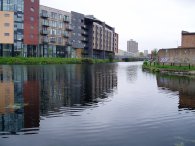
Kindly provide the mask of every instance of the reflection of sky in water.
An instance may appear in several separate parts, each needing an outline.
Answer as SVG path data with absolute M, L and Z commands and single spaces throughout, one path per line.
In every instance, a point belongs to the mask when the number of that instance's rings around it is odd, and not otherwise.
M 138 67 L 139 66 L 129 66 L 127 69 L 127 80 L 131 83 L 132 83 L 137 79 Z

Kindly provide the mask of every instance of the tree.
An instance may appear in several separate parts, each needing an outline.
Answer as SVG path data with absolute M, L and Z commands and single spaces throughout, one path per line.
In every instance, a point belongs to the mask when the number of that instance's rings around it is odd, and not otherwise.
M 142 52 L 140 52 L 139 55 L 140 57 L 144 57 L 144 53 Z
M 153 49 L 151 52 L 151 59 L 155 61 L 158 59 L 158 49 Z

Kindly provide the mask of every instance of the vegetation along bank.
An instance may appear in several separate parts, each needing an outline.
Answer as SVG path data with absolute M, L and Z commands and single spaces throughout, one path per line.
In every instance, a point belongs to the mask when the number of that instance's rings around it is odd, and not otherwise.
M 143 65 L 142 66 L 143 69 L 146 70 L 153 72 L 165 73 L 166 74 L 181 75 L 195 75 L 195 66 L 192 66 L 188 65 L 182 66 L 179 64 L 174 64 L 170 65 L 160 64 L 156 62 L 144 61 Z
M 114 61 L 111 59 L 99 59 L 83 58 L 37 58 L 31 57 L 33 58 L 16 57 L 0 57 L 0 64 L 9 65 L 33 65 L 50 64 L 82 64 L 86 63 L 90 64 L 101 63 L 109 63 Z

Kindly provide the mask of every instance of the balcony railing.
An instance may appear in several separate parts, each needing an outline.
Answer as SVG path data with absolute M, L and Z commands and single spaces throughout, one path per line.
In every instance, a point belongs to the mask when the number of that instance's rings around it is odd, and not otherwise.
M 50 39 L 50 43 L 56 43 L 57 42 L 56 39 Z
M 72 42 L 66 42 L 67 47 L 68 46 L 72 46 Z
M 86 25 L 82 25 L 83 30 L 84 29 L 87 29 L 87 26 Z
M 44 21 L 43 20 L 42 25 L 45 26 L 49 27 L 49 21 Z
M 65 38 L 69 38 L 69 34 L 66 32 L 65 31 L 63 35 Z
M 83 42 L 87 42 L 87 39 L 85 38 L 82 39 Z
M 72 27 L 70 26 L 69 26 L 65 29 L 68 31 L 72 31 Z
M 87 36 L 87 32 L 86 31 L 82 31 L 82 35 Z
M 49 33 L 49 31 L 47 30 L 41 30 L 41 34 L 44 35 L 48 35 Z
M 46 13 L 41 13 L 41 17 L 44 18 L 49 18 L 49 15 Z
M 49 41 L 48 37 L 43 37 L 42 40 L 43 43 L 49 43 Z
M 69 17 L 64 17 L 63 20 L 64 22 L 69 23 L 70 21 Z

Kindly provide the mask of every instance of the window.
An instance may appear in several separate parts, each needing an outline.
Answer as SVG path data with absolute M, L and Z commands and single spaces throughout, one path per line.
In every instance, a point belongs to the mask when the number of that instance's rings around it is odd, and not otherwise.
M 6 13 L 5 15 L 4 13 L 4 17 L 10 17 L 10 14 Z
M 34 21 L 34 17 L 30 17 L 30 21 Z
M 4 36 L 9 36 L 11 34 L 7 33 L 4 33 Z
M 32 3 L 34 3 L 34 0 L 31 0 Z
M 10 25 L 10 23 L 4 23 L 4 25 L 5 27 L 9 27 Z
M 34 12 L 34 8 L 32 7 L 30 8 L 31 12 Z
M 30 34 L 30 38 L 33 39 L 34 37 L 34 35 L 32 34 Z

